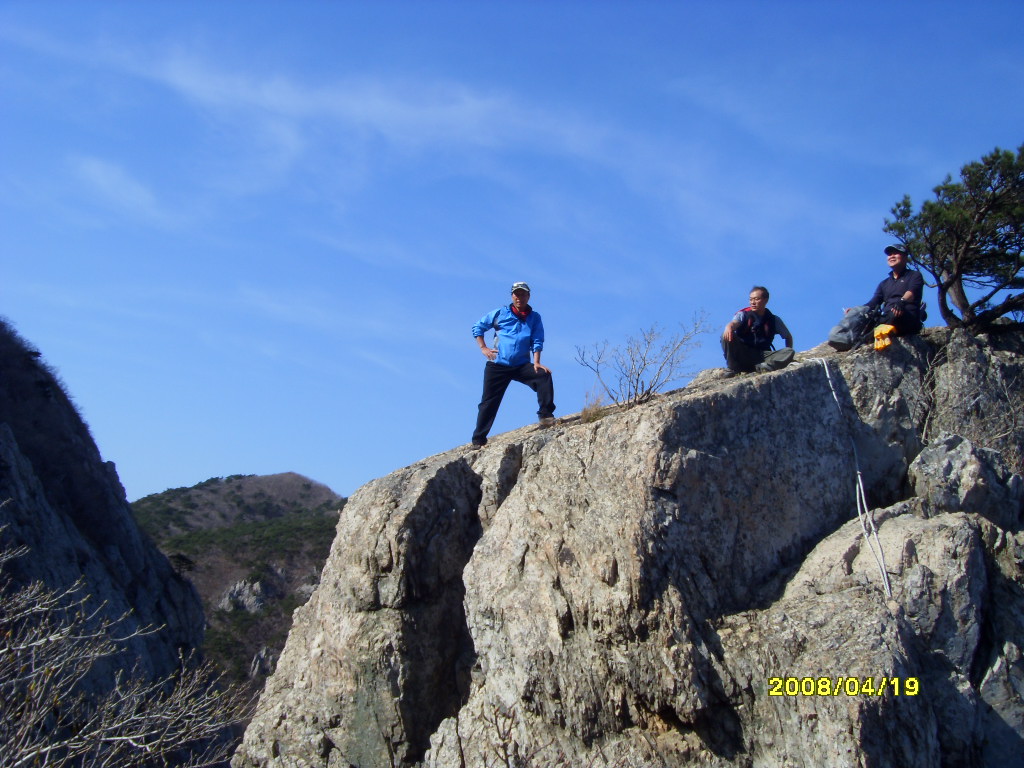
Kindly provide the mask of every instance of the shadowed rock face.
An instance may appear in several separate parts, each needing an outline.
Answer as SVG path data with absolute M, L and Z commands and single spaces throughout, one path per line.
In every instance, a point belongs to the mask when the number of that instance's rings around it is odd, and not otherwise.
M 111 665 L 131 668 L 138 663 L 141 673 L 154 677 L 166 675 L 179 668 L 179 651 L 187 653 L 201 645 L 203 628 L 202 608 L 193 587 L 174 572 L 167 559 L 141 534 L 134 520 L 113 464 L 103 462 L 87 428 L 53 373 L 40 362 L 40 354 L 19 338 L 6 324 L 0 321 L 0 358 L 3 362 L 3 374 L 0 378 L 0 501 L 8 501 L 0 510 L 0 541 L 6 546 L 28 546 L 29 553 L 8 563 L 5 571 L 17 585 L 39 580 L 56 592 L 68 588 L 80 578 L 97 603 L 106 602 L 104 613 L 113 620 L 131 612 L 121 626 L 127 631 L 145 626 L 166 628 L 131 642 L 125 656 L 97 664 L 92 681 L 112 680 Z
M 1020 532 L 1023 490 L 997 454 L 952 436 L 955 416 L 941 409 L 957 379 L 943 379 L 931 363 L 953 364 L 988 347 L 939 332 L 898 342 L 883 354 L 864 349 L 839 357 L 819 347 L 780 373 L 720 380 L 714 371 L 648 405 L 586 424 L 573 420 L 545 432 L 527 428 L 499 436 L 477 453 L 459 447 L 366 485 L 348 500 L 320 586 L 296 616 L 288 642 L 233 766 L 567 766 L 1012 765 L 1024 752 L 1021 644 L 1024 633 L 1024 540 Z M 814 679 L 815 688 L 850 678 L 838 696 L 787 695 L 786 677 Z M 875 541 L 856 518 L 857 467 L 879 531 Z M 863 695 L 859 687 L 869 677 L 888 680 L 885 695 Z M 1020 363 L 1012 356 L 984 359 L 994 372 Z M 892 595 L 884 589 L 880 566 L 887 572 Z M 919 693 L 905 695 L 911 677 Z M 947 433 L 929 434 L 940 421 Z

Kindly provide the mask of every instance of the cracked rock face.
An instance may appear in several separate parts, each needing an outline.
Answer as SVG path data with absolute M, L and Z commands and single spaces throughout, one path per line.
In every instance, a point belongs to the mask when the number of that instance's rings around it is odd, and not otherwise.
M 883 354 L 864 349 L 841 357 L 818 348 L 782 372 L 724 380 L 711 373 L 645 406 L 585 424 L 573 420 L 550 430 L 523 429 L 497 437 L 478 453 L 456 448 L 370 483 L 348 499 L 320 586 L 296 616 L 288 642 L 233 766 L 576 766 L 1013 765 L 1022 743 L 1024 568 L 1020 485 L 997 454 L 950 436 L 930 440 L 944 385 L 931 364 L 947 336 L 901 340 Z M 856 517 L 858 465 L 878 537 Z M 867 678 L 886 678 L 887 694 L 861 694 Z M 839 695 L 817 695 L 821 679 L 833 686 L 846 677 Z M 802 680 L 814 681 L 814 695 L 800 695 Z

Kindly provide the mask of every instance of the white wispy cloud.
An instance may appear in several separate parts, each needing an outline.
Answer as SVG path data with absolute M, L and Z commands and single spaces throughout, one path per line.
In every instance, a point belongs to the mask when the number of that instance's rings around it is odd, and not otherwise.
M 533 214 L 524 210 L 524 223 L 579 221 L 582 212 L 591 218 L 596 231 L 601 229 L 602 205 L 581 204 L 591 193 L 569 183 L 561 195 L 531 170 L 535 157 L 579 168 L 598 183 L 622 184 L 635 197 L 685 221 L 688 240 L 700 242 L 707 231 L 717 238 L 735 227 L 735 211 L 742 208 L 750 219 L 771 197 L 737 201 L 735 172 L 728 157 L 707 156 L 708 147 L 692 141 L 684 127 L 659 134 L 651 127 L 637 128 L 626 119 L 595 115 L 567 104 L 545 104 L 506 89 L 411 75 L 404 77 L 369 74 L 319 77 L 233 68 L 180 43 L 174 49 L 152 45 L 144 51 L 119 41 L 119 45 L 65 46 L 63 54 L 168 89 L 197 111 L 198 118 L 226 121 L 232 139 L 214 167 L 205 167 L 199 183 L 215 199 L 217 194 L 243 195 L 284 188 L 300 177 L 313 184 L 312 195 L 343 212 L 346 200 L 411 158 L 431 162 L 442 154 L 454 173 L 473 175 L 506 190 L 525 205 L 539 206 Z M 94 157 L 80 159 L 77 172 L 103 200 L 155 222 L 167 223 L 172 217 L 149 188 L 121 165 Z M 720 81 L 693 79 L 677 84 L 678 95 L 753 132 L 774 133 L 777 126 L 745 92 L 725 88 Z M 369 263 L 398 264 L 421 271 L 443 274 L 465 269 L 465 260 L 424 259 L 420 243 L 415 251 L 400 243 L 368 243 L 366 234 L 353 229 L 354 235 L 336 239 L 331 246 Z M 816 206 L 812 190 L 786 207 L 806 211 Z M 60 47 L 50 42 L 44 49 L 54 56 Z M 763 218 L 770 219 L 776 209 L 770 205 Z M 216 200 L 202 210 L 216 211 Z
M 310 290 L 303 291 L 289 290 L 272 291 L 250 284 L 245 284 L 237 287 L 233 293 L 228 295 L 227 300 L 232 302 L 241 310 L 254 313 L 260 316 L 274 321 L 317 331 L 335 333 L 346 325 L 345 313 L 338 308 L 336 302 L 325 292 Z
M 375 147 L 402 153 L 443 149 L 458 157 L 480 151 L 529 153 L 541 156 L 580 160 L 640 179 L 664 173 L 659 163 L 661 150 L 680 151 L 649 135 L 639 135 L 623 126 L 568 107 L 542 104 L 500 87 L 482 87 L 440 78 L 362 74 L 315 81 L 286 74 L 232 69 L 180 42 L 172 46 L 152 44 L 143 49 L 124 40 L 91 43 L 60 41 L 31 30 L 7 34 L 8 41 L 42 54 L 158 84 L 177 94 L 183 100 L 251 132 L 238 138 L 260 149 L 259 163 L 266 163 L 268 146 L 276 146 L 272 159 L 281 168 L 322 147 L 313 138 L 336 131 L 354 142 L 376 139 Z M 494 173 L 500 178 L 507 169 L 499 164 L 473 164 L 474 173 Z
M 566 114 L 555 115 L 498 90 L 482 90 L 459 82 L 411 77 L 352 76 L 324 84 L 309 84 L 281 74 L 260 75 L 228 71 L 198 56 L 179 51 L 160 59 L 125 63 L 137 74 L 161 83 L 185 98 L 210 108 L 226 110 L 252 110 L 298 121 L 329 119 L 358 130 L 370 131 L 401 147 L 420 147 L 437 144 L 488 147 L 532 143 L 546 152 L 577 152 L 588 155 L 604 143 L 604 130 L 591 121 Z
M 166 226 L 173 225 L 178 218 L 164 207 L 150 188 L 117 163 L 93 156 L 80 155 L 71 157 L 69 161 L 73 172 L 80 182 L 85 185 L 86 191 L 94 201 L 157 225 Z

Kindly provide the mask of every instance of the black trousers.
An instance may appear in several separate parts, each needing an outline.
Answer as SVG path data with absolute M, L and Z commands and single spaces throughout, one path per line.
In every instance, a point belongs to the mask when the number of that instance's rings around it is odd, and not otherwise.
M 758 364 L 762 363 L 770 351 L 763 351 L 748 345 L 735 336 L 731 342 L 722 337 L 721 342 L 727 368 L 737 372 L 752 372 Z
M 553 377 L 547 372 L 536 372 L 532 362 L 519 366 L 509 366 L 489 361 L 485 365 L 482 397 L 478 410 L 477 424 L 472 439 L 473 443 L 480 445 L 487 443 L 487 436 L 493 424 L 505 392 L 512 381 L 517 381 L 526 385 L 536 392 L 539 406 L 538 416 L 542 418 L 552 416 L 555 409 L 553 398 Z
M 886 324 L 893 325 L 897 329 L 896 334 L 899 336 L 911 335 L 919 333 L 924 325 L 917 314 L 905 310 L 899 318 L 895 317 L 887 310 L 881 315 L 881 317 L 877 324 Z

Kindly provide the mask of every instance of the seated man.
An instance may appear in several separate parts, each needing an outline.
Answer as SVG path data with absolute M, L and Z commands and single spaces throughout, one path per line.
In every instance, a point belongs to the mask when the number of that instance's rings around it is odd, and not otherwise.
M 920 272 L 908 269 L 909 253 L 903 245 L 889 245 L 884 250 L 891 273 L 879 284 L 867 305 L 871 309 L 881 309 L 881 318 L 877 325 L 889 325 L 895 327 L 895 335 L 908 335 L 917 333 L 921 330 L 924 318 L 921 304 L 924 282 Z
M 792 335 L 782 320 L 767 309 L 769 293 L 764 286 L 754 286 L 749 295 L 750 306 L 737 312 L 724 329 L 721 342 L 728 369 L 727 376 L 733 376 L 741 372 L 778 370 L 791 362 L 794 356 Z M 786 349 L 775 352 L 773 348 L 773 339 L 777 334 L 785 340 Z

